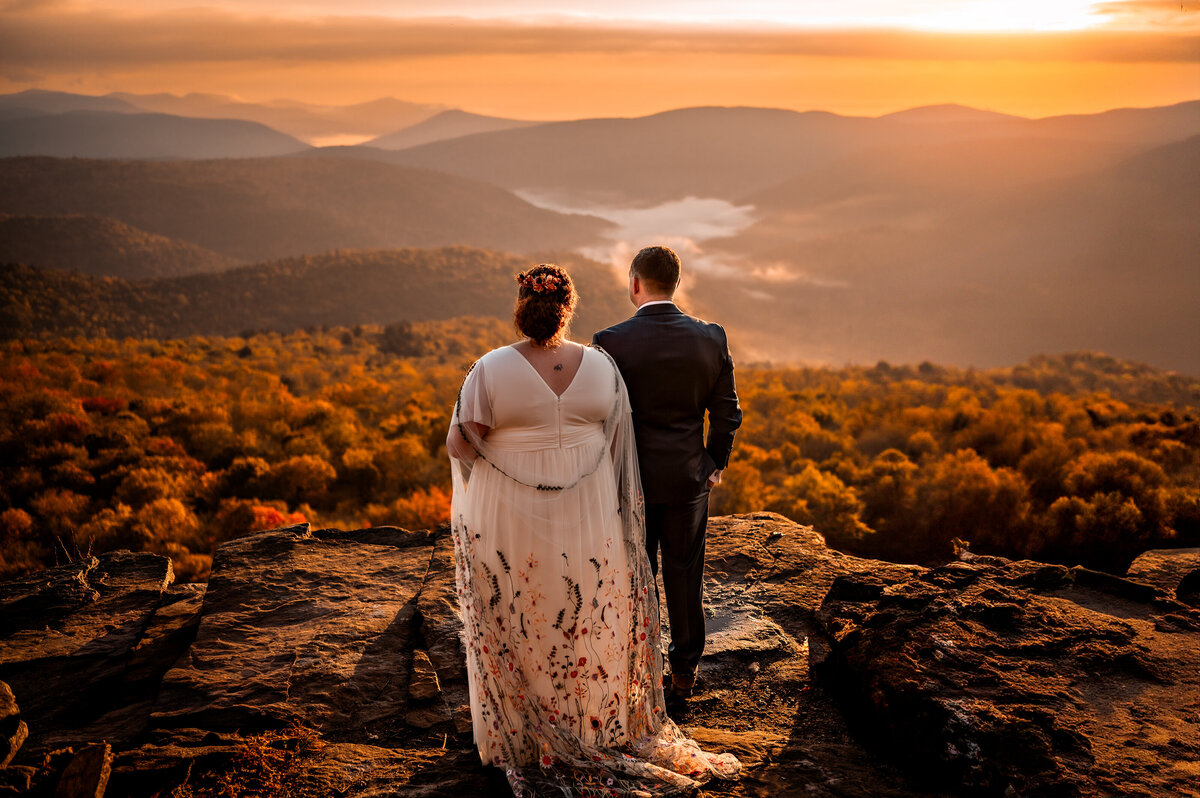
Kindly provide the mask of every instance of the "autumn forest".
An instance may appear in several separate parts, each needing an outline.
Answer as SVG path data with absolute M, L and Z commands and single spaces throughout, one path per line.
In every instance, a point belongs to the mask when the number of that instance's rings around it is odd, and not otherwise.
M 19 575 L 80 554 L 124 548 L 169 553 L 180 580 L 206 580 L 213 551 L 222 541 L 301 520 L 342 529 L 374 524 L 428 529 L 448 519 L 449 473 L 444 438 L 455 392 L 473 357 L 513 336 L 507 324 L 493 317 L 376 326 L 312 327 L 294 332 L 168 340 L 84 338 L 10 340 L 0 359 L 0 507 L 0 577 Z M 817 527 L 834 547 L 903 562 L 945 561 L 959 544 L 975 552 L 1083 564 L 1119 572 L 1146 547 L 1200 545 L 1200 380 L 1139 367 L 1101 355 L 1038 357 L 1016 368 L 975 371 L 934 366 L 815 368 L 739 367 L 737 377 L 746 416 L 724 484 L 713 493 L 712 514 L 771 510 Z

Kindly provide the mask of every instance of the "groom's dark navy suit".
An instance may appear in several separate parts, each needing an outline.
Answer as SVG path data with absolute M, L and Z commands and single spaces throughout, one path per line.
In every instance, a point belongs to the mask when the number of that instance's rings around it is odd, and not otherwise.
M 672 642 L 667 654 L 674 674 L 694 674 L 704 648 L 704 619 L 702 605 L 702 582 L 709 490 L 707 477 L 728 464 L 735 432 L 743 419 L 734 384 L 733 365 L 723 328 L 685 315 L 673 304 L 644 305 L 632 318 L 595 334 L 592 342 L 607 351 L 616 362 L 629 391 L 646 507 L 647 547 L 653 572 L 658 573 L 659 547 L 662 551 L 662 571 Z M 707 441 L 704 436 L 705 414 L 709 423 Z

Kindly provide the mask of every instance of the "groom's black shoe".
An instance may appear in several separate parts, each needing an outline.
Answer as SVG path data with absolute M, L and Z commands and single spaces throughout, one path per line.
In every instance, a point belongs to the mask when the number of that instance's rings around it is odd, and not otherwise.
M 664 690 L 667 700 L 684 700 L 691 697 L 697 683 L 697 678 L 695 674 L 680 674 L 672 673 L 664 677 Z

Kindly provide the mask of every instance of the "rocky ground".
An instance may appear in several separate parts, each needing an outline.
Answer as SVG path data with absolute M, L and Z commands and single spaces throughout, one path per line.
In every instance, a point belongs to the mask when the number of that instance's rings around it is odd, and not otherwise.
M 856 558 L 828 549 L 819 534 L 774 514 L 752 514 L 711 520 L 706 585 L 710 633 L 700 693 L 674 715 L 706 747 L 734 751 L 748 765 L 740 782 L 706 787 L 713 796 L 1200 796 L 1200 551 L 1147 551 L 1125 577 L 1040 563 L 971 556 L 933 569 Z M 303 525 L 238 539 L 219 548 L 208 586 L 173 585 L 169 560 L 152 554 L 110 553 L 0 584 L 0 794 L 116 796 L 270 794 L 354 797 L 504 794 L 506 783 L 496 770 L 480 767 L 472 749 L 449 535 L 396 529 L 312 530 Z

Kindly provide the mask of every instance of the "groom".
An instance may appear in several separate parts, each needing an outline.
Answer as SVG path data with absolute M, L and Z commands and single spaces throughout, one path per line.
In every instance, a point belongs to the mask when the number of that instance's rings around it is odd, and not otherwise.
M 705 641 L 702 582 L 709 491 L 721 481 L 742 416 L 734 384 L 733 365 L 723 328 L 683 314 L 671 299 L 680 281 L 681 264 L 677 254 L 667 247 L 655 246 L 642 249 L 633 259 L 629 274 L 629 296 L 638 310 L 632 318 L 595 334 L 592 341 L 613 356 L 629 390 L 646 509 L 646 542 L 652 571 L 657 577 L 661 547 L 662 571 L 671 635 L 668 657 L 671 670 L 670 697 L 683 698 L 691 694 Z M 709 424 L 707 441 L 703 438 L 706 412 Z

